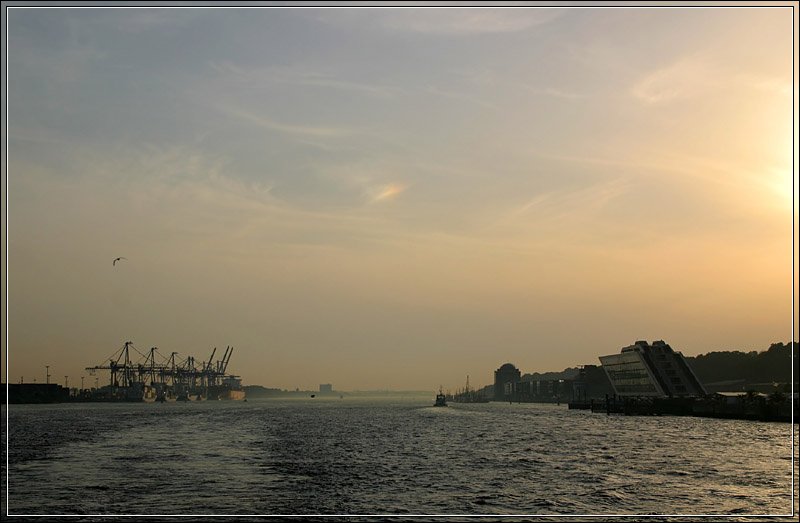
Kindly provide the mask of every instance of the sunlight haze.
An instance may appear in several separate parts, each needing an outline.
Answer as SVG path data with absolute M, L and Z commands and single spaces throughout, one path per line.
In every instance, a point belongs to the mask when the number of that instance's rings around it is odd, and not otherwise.
M 790 342 L 798 257 L 791 224 L 796 221 L 797 87 L 791 6 L 780 8 L 431 8 L 9 9 L 7 23 L 7 159 L 4 163 L 8 381 L 44 382 L 48 364 L 52 382 L 77 384 L 86 367 L 102 364 L 129 339 L 142 353 L 151 348 L 206 360 L 214 348 L 235 347 L 228 369 L 246 384 L 294 390 L 332 383 L 335 390 L 438 390 L 491 384 L 495 368 L 510 361 L 524 373 L 554 371 L 591 363 L 638 340 L 663 340 L 687 356 L 718 350 L 765 350 L 774 342 Z

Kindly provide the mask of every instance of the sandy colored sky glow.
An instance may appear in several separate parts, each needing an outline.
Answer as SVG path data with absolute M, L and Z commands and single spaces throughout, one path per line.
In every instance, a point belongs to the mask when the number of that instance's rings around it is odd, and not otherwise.
M 47 364 L 54 382 L 78 384 L 86 366 L 101 364 L 128 339 L 143 353 L 153 347 L 206 360 L 214 347 L 235 346 L 229 369 L 249 383 L 281 388 L 392 389 L 433 390 L 491 383 L 494 369 L 509 361 L 526 373 L 589 364 L 638 340 L 664 340 L 686 356 L 717 350 L 761 350 L 792 337 L 792 277 L 797 278 L 797 246 L 791 242 L 798 198 L 791 171 L 797 168 L 797 72 L 791 7 L 780 8 L 485 8 L 7 9 L 7 154 L 4 160 L 4 292 L 7 297 L 8 379 L 43 382 Z

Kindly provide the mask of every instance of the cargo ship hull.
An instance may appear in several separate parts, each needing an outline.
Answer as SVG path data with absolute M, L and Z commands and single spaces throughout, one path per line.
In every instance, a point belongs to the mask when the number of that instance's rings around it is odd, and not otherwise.
M 245 399 L 246 395 L 245 391 L 241 389 L 235 389 L 224 387 L 214 387 L 209 390 L 208 398 L 211 399 L 230 401 L 240 401 Z

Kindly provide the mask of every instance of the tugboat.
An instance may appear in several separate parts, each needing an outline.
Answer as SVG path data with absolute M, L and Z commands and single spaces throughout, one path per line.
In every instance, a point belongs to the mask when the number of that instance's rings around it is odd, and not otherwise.
M 445 407 L 447 406 L 446 397 L 444 393 L 442 392 L 441 385 L 440 388 L 439 392 L 436 396 L 435 402 L 434 405 L 436 407 Z

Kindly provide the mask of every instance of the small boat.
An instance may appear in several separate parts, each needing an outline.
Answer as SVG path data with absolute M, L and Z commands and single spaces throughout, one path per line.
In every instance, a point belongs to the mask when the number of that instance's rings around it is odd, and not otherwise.
M 435 402 L 434 405 L 436 407 L 445 407 L 447 406 L 446 397 L 444 393 L 442 391 L 441 386 L 439 392 L 436 396 Z

